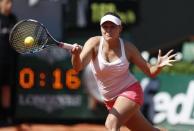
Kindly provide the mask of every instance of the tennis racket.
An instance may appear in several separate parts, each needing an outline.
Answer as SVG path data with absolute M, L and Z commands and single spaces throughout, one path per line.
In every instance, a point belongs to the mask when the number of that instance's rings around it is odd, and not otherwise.
M 44 49 L 45 48 L 52 46 L 57 46 L 70 50 L 73 48 L 73 45 L 66 43 L 60 42 L 56 40 L 51 36 L 46 27 L 42 24 L 35 20 L 29 19 L 25 20 L 23 20 L 17 23 L 12 29 L 9 36 L 9 40 L 10 44 L 18 53 L 25 54 L 33 53 L 38 52 Z

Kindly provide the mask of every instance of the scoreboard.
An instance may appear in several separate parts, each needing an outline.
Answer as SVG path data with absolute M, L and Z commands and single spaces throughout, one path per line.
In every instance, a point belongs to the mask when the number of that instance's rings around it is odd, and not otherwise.
M 59 120 L 74 119 L 94 119 L 101 120 L 105 118 L 107 112 L 101 101 L 94 100 L 92 94 L 88 94 L 88 90 L 82 83 L 89 81 L 88 78 L 82 77 L 82 73 L 78 73 L 72 68 L 71 61 L 70 53 L 63 49 L 57 47 L 53 47 L 35 54 L 25 55 L 20 55 L 18 59 L 17 72 L 16 88 L 16 92 L 15 119 L 22 121 L 29 120 L 27 121 L 33 120 L 37 121 L 41 120 L 46 121 L 51 121 L 55 122 Z M 96 101 L 96 105 L 92 107 L 90 105 L 90 99 Z M 98 116 L 93 112 L 94 110 L 100 113 Z

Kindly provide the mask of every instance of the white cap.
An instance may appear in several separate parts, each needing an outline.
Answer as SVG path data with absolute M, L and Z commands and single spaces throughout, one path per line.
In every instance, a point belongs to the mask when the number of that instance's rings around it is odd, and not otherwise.
M 117 25 L 121 25 L 121 20 L 115 16 L 111 15 L 106 15 L 102 17 L 100 23 L 101 26 L 104 22 L 108 21 L 112 22 Z

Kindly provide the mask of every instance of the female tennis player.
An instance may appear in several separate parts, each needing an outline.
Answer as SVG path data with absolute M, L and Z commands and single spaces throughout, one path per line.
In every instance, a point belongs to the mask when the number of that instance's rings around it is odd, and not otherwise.
M 102 36 L 98 36 L 92 37 L 87 41 L 82 49 L 79 45 L 75 44 L 72 50 L 72 64 L 75 70 L 79 72 L 81 70 L 88 64 L 90 64 L 93 73 L 97 82 L 100 92 L 102 95 L 106 106 L 109 111 L 105 124 L 106 128 L 110 131 L 119 131 L 121 126 L 124 125 L 128 127 L 132 131 L 158 131 L 163 129 L 158 129 L 152 126 L 144 117 L 140 111 L 140 107 L 143 103 L 143 93 L 139 83 L 135 77 L 129 71 L 129 63 L 131 62 L 135 64 L 146 74 L 151 77 L 155 77 L 160 71 L 164 66 L 172 66 L 171 62 L 176 61 L 172 58 L 177 54 L 172 54 L 172 49 L 165 55 L 161 57 L 161 52 L 159 49 L 158 59 L 156 65 L 152 65 L 145 61 L 136 47 L 132 43 L 125 41 L 119 37 L 122 30 L 122 23 L 120 18 L 116 13 L 107 12 L 101 19 L 100 23 Z

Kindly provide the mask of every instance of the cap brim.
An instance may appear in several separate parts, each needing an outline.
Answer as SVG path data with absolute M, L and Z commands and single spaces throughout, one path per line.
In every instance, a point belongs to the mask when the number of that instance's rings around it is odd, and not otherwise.
M 101 25 L 106 22 L 108 21 L 113 23 L 117 25 L 121 25 L 121 20 L 118 18 L 112 15 L 105 15 L 107 16 L 103 16 L 101 19 L 100 24 Z

